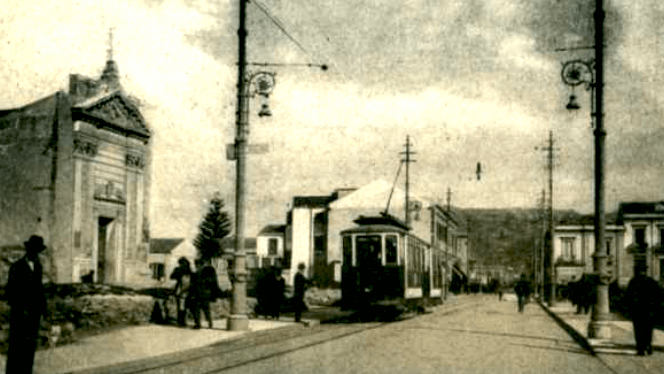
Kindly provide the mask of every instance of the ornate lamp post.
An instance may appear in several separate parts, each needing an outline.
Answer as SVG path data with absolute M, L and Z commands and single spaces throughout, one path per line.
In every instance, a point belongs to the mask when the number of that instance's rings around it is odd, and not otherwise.
M 245 225 L 245 202 L 246 160 L 248 152 L 249 118 L 249 103 L 251 98 L 259 95 L 267 98 L 274 87 L 275 82 L 274 73 L 259 71 L 240 78 L 242 82 L 239 87 L 237 121 L 235 142 L 228 154 L 229 158 L 236 160 L 236 203 L 235 248 L 232 274 L 233 282 L 233 291 L 231 309 L 231 315 L 227 323 L 227 329 L 231 331 L 243 331 L 248 329 L 249 322 L 246 312 L 246 287 L 247 279 L 244 229 Z M 262 117 L 271 115 L 268 106 L 264 102 L 258 115 Z
M 594 223 L 595 239 L 594 268 L 596 275 L 596 301 L 591 315 L 591 319 L 588 329 L 588 338 L 605 339 L 610 338 L 608 285 L 611 281 L 607 270 L 607 259 L 605 233 L 606 222 L 604 207 L 604 145 L 606 134 L 603 125 L 603 34 L 604 14 L 602 0 L 597 0 L 595 15 L 595 59 L 589 61 L 575 60 L 564 63 L 562 71 L 562 79 L 564 83 L 573 87 L 584 84 L 586 89 L 591 91 L 591 116 L 593 121 L 595 154 L 595 216 Z M 572 110 L 580 109 L 575 96 L 571 94 L 567 109 Z

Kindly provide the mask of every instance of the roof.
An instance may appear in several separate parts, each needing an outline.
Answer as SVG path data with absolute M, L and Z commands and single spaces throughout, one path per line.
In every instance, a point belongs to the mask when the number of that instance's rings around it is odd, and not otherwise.
M 16 113 L 19 113 L 23 115 L 27 114 L 36 115 L 36 114 L 45 115 L 43 114 L 52 115 L 55 111 L 56 100 L 57 92 L 48 96 L 20 107 L 12 108 L 8 109 L 0 110 L 0 118 L 6 116 Z
M 405 202 L 405 194 L 401 189 L 386 181 L 378 179 L 335 201 L 330 204 L 331 209 L 360 208 L 376 208 L 385 209 L 389 198 L 390 201 L 390 208 L 402 209 Z M 412 201 L 421 201 L 426 208 L 430 202 L 411 193 L 408 198 Z
M 275 224 L 271 225 L 267 225 L 260 231 L 258 235 L 267 235 L 282 234 L 284 233 L 286 229 L 286 225 L 278 225 Z
M 626 215 L 664 215 L 664 201 L 657 201 L 653 202 L 623 202 L 619 204 L 618 218 L 621 222 L 625 214 Z
M 295 196 L 293 199 L 293 207 L 325 207 L 334 200 L 334 196 Z
M 149 253 L 158 254 L 170 254 L 174 248 L 175 248 L 185 240 L 182 238 L 163 238 L 159 239 L 150 239 Z
M 222 239 L 221 242 L 221 246 L 222 250 L 234 251 L 235 247 L 235 236 L 230 236 Z M 245 241 L 245 250 L 255 251 L 257 246 L 256 243 L 256 238 L 245 238 L 244 243 Z

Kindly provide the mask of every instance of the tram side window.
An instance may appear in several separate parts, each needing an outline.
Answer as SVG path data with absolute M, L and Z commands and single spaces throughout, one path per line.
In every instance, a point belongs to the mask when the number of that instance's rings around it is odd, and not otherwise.
M 419 243 L 414 243 L 413 241 L 409 241 L 408 256 L 409 261 L 408 266 L 408 287 L 420 287 L 421 285 L 422 266 L 421 259 L 422 253 L 421 255 L 422 249 Z
M 386 265 L 396 265 L 398 257 L 398 237 L 395 235 L 388 235 L 385 237 L 386 247 Z
M 352 259 L 353 258 L 352 253 L 352 240 L 351 236 L 346 236 L 344 237 L 343 238 L 343 265 L 348 267 L 352 267 L 353 266 Z

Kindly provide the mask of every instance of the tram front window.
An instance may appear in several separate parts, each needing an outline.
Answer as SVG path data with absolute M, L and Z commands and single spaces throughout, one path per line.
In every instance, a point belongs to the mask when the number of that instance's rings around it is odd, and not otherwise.
M 391 265 L 397 265 L 398 249 L 398 237 L 395 235 L 387 235 L 385 239 L 386 239 L 386 264 Z
M 377 235 L 373 235 L 371 236 L 358 236 L 356 239 L 356 258 L 359 266 L 363 268 L 373 268 L 382 266 L 381 255 L 381 237 Z

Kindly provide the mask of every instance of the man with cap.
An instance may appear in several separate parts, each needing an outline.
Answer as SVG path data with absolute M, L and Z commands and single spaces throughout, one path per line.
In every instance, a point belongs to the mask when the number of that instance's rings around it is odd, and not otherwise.
M 6 298 L 11 308 L 10 315 L 10 323 L 9 346 L 7 357 L 6 373 L 32 373 L 33 366 L 41 317 L 46 312 L 46 300 L 42 283 L 42 267 L 39 260 L 39 254 L 46 249 L 43 240 L 40 236 L 31 236 L 25 244 L 26 255 L 11 265 L 9 272 L 9 277 L 6 289 Z
M 633 322 L 634 333 L 636 344 L 637 355 L 652 354 L 652 335 L 661 298 L 661 291 L 657 282 L 653 279 L 646 275 L 647 271 L 647 265 L 643 263 L 637 263 L 635 266 L 635 275 L 630 281 L 625 296 L 626 303 L 629 307 L 629 315 Z

